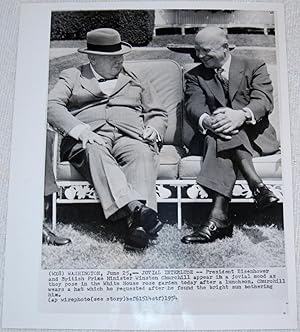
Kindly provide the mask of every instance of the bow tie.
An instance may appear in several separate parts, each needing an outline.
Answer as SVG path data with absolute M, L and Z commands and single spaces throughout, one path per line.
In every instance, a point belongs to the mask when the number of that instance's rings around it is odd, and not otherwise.
M 99 84 L 100 83 L 105 82 L 110 80 L 114 80 L 118 78 L 116 77 L 112 77 L 114 78 L 106 78 L 108 79 L 102 78 L 98 79 Z

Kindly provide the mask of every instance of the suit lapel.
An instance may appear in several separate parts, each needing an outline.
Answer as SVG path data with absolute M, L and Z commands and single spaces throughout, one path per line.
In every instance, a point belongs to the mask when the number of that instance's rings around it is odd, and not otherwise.
M 231 101 L 233 100 L 240 85 L 242 79 L 244 75 L 244 66 L 240 59 L 233 55 L 232 56 L 229 72 L 229 97 Z
M 213 94 L 222 106 L 226 107 L 226 100 L 223 88 L 221 83 L 216 77 L 215 72 L 212 68 L 212 72 L 213 71 L 210 79 L 205 82 Z
M 82 66 L 81 72 L 81 76 L 80 78 L 82 87 L 89 91 L 90 92 L 97 97 L 103 97 L 104 93 L 101 90 L 98 82 L 94 76 L 93 72 L 92 72 L 89 64 L 87 64 Z M 121 70 L 123 71 L 119 74 L 115 88 L 112 94 L 113 95 L 117 94 L 126 84 L 132 80 L 131 76 L 126 75 L 124 70 Z
M 113 95 L 117 94 L 123 87 L 129 83 L 132 79 L 130 76 L 126 75 L 124 70 L 122 70 L 119 75 L 117 81 L 115 88 L 112 94 Z
M 84 88 L 97 97 L 99 97 L 103 95 L 99 86 L 99 84 L 92 72 L 89 64 L 87 64 L 82 66 L 81 75 L 80 79 L 82 87 Z

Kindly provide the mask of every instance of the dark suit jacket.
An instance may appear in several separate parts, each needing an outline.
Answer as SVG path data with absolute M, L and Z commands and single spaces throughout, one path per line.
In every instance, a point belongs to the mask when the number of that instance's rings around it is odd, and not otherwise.
M 255 125 L 247 124 L 243 125 L 254 148 L 260 155 L 271 154 L 279 150 L 279 145 L 274 128 L 269 122 L 268 115 L 273 111 L 273 88 L 264 62 L 260 60 L 232 55 L 229 76 L 229 96 L 231 107 L 237 110 L 247 106 L 252 110 L 256 121 Z M 186 109 L 188 118 L 195 130 L 195 133 L 199 132 L 198 127 L 198 123 L 200 116 L 204 113 L 210 114 L 218 108 L 226 106 L 226 99 L 220 82 L 215 75 L 215 71 L 201 64 L 186 73 Z
M 58 129 L 63 134 L 68 134 L 72 128 L 79 124 L 85 123 L 90 125 L 92 130 L 99 128 L 107 121 L 131 137 L 142 140 L 143 128 L 148 125 L 154 127 L 162 138 L 167 127 L 167 111 L 160 101 L 152 86 L 148 83 L 146 79 L 139 77 L 134 73 L 124 69 L 119 75 L 115 89 L 111 96 L 105 95 L 100 89 L 99 84 L 93 74 L 89 64 L 75 68 L 67 69 L 61 72 L 59 80 L 49 94 L 48 107 L 48 121 L 53 127 Z

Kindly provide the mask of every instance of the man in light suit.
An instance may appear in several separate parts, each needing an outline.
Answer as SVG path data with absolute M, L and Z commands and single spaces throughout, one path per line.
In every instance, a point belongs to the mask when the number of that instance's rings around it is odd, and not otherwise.
M 131 51 L 131 46 L 121 40 L 119 33 L 115 29 L 102 28 L 91 31 L 87 34 L 87 47 L 77 51 L 88 54 L 89 63 L 76 68 L 67 69 L 62 72 L 59 80 L 49 95 L 48 112 L 48 122 L 65 135 L 61 147 L 61 153 L 62 159 L 70 161 L 85 178 L 93 184 L 101 203 L 106 218 L 112 220 L 126 218 L 128 225 L 128 233 L 125 239 L 126 248 L 146 248 L 151 237 L 155 237 L 163 225 L 158 219 L 156 209 L 156 192 L 155 185 L 159 164 L 158 153 L 167 125 L 167 113 L 153 88 L 146 78 L 126 69 L 123 65 L 123 55 Z
M 186 111 L 198 137 L 205 136 L 203 164 L 196 182 L 206 188 L 213 199 L 213 205 L 208 220 L 200 226 L 199 230 L 182 238 L 183 243 L 206 243 L 232 235 L 232 224 L 228 218 L 228 209 L 238 170 L 242 173 L 253 193 L 257 208 L 262 209 L 276 203 L 278 199 L 264 184 L 254 169 L 252 157 L 272 154 L 279 151 L 279 145 L 275 131 L 269 121 L 268 116 L 273 108 L 272 84 L 264 62 L 260 60 L 246 57 L 235 56 L 230 54 L 227 36 L 223 30 L 215 27 L 209 27 L 200 31 L 195 37 L 195 52 L 201 63 L 186 74 Z

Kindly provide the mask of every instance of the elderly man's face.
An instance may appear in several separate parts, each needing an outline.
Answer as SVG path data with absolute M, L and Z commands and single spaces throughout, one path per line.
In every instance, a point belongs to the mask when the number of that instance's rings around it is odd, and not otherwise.
M 196 55 L 204 65 L 205 67 L 210 68 L 218 68 L 222 66 L 225 62 L 228 56 L 228 44 L 223 42 L 222 40 L 214 39 L 208 39 L 204 38 L 202 39 L 198 38 L 195 42 Z
M 94 55 L 90 57 L 90 60 L 95 70 L 102 76 L 107 79 L 116 77 L 120 72 L 122 70 L 124 59 L 123 55 Z

